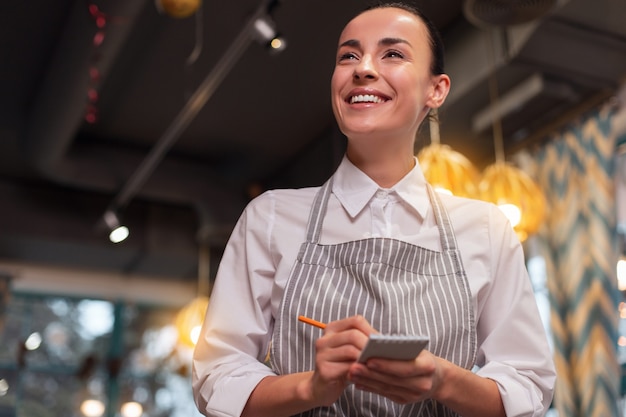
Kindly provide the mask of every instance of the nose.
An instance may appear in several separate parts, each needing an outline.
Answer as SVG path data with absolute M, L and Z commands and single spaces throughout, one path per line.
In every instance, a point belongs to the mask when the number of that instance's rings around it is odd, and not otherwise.
M 376 79 L 378 75 L 374 62 L 370 55 L 364 55 L 354 69 L 353 78 L 356 80 L 363 80 Z

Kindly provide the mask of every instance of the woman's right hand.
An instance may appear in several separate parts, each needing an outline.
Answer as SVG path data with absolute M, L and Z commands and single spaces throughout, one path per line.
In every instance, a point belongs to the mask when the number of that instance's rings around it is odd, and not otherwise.
M 316 341 L 315 371 L 272 376 L 267 376 L 259 382 L 251 394 L 242 412 L 242 417 L 285 417 L 301 413 L 316 407 L 332 405 L 341 395 L 349 381 L 348 374 L 350 367 L 357 360 L 371 333 L 376 332 L 362 316 L 356 316 L 336 321 L 327 324 L 323 336 Z
M 377 333 L 363 316 L 355 316 L 331 322 L 326 325 L 323 336 L 316 341 L 315 369 L 311 379 L 311 395 L 315 402 L 327 406 L 333 404 L 340 396 L 349 382 L 348 373 L 351 365 L 357 360 L 371 333 Z

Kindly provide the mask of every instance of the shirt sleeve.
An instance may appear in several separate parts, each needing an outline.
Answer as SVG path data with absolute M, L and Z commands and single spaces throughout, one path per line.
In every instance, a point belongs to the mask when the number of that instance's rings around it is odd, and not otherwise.
M 250 203 L 238 221 L 225 249 L 215 281 L 202 331 L 193 356 L 192 384 L 196 403 L 200 411 L 207 416 L 239 416 L 253 390 L 260 380 L 274 373 L 264 363 L 271 336 L 271 295 L 274 270 L 269 247 L 273 203 L 269 192 Z
M 541 321 L 530 280 L 528 276 L 522 247 L 512 228 L 496 206 L 492 206 L 489 218 L 489 246 L 491 250 L 491 284 L 479 298 L 477 331 L 479 343 L 477 355 L 478 374 L 496 381 L 508 417 L 529 416 L 538 417 L 544 415 L 551 403 L 556 375 L 551 353 L 544 328 Z

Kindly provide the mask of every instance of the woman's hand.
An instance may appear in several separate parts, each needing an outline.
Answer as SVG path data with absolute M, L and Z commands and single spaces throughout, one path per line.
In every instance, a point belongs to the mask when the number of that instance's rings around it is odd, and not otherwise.
M 371 358 L 366 364 L 360 363 L 354 363 L 350 368 L 349 377 L 358 389 L 379 394 L 388 398 L 400 404 L 406 404 L 420 401 L 433 396 L 442 379 L 438 358 L 424 349 L 415 360 L 406 361 L 377 358 Z
M 349 372 L 367 341 L 370 333 L 376 332 L 361 315 L 348 318 L 328 323 L 322 336 L 316 342 L 315 370 L 311 380 L 312 397 L 322 405 L 330 405 L 336 401 L 350 381 Z
M 290 416 L 318 407 L 331 405 L 340 397 L 349 381 L 348 375 L 350 368 L 354 363 L 368 340 L 369 334 L 375 331 L 363 317 L 355 316 L 326 324 L 323 336 L 316 341 L 315 371 L 264 377 L 257 385 L 251 394 L 242 413 L 243 417 L 252 416 L 257 417 L 268 416 L 275 417 Z
M 503 417 L 505 413 L 497 384 L 493 380 L 479 376 L 471 371 L 460 367 L 423 349 L 416 359 L 405 361 L 377 358 L 369 359 L 366 364 L 355 362 L 349 369 L 349 380 L 354 383 L 357 389 L 380 394 L 400 404 L 406 404 L 425 400 L 431 398 L 444 405 L 461 415 L 468 417 Z
M 505 415 L 496 383 L 457 366 L 424 350 L 414 360 L 404 361 L 376 358 L 369 359 L 366 364 L 356 362 L 370 335 L 376 331 L 362 316 L 355 316 L 326 324 L 323 336 L 316 341 L 315 371 L 267 377 L 260 381 L 250 396 L 241 416 L 269 416 L 273 417 L 290 416 L 316 407 L 332 405 L 341 395 L 348 383 L 353 382 L 357 388 L 382 395 L 400 404 L 406 404 L 432 398 L 467 417 L 501 417 Z

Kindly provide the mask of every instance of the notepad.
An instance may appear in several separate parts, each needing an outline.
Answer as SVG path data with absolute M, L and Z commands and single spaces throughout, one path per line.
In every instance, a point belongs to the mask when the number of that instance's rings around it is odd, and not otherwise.
M 389 359 L 406 360 L 412 360 L 426 347 L 429 341 L 428 337 L 415 335 L 391 335 L 371 334 L 367 343 L 360 355 L 358 361 L 364 363 L 370 358 L 376 357 Z

